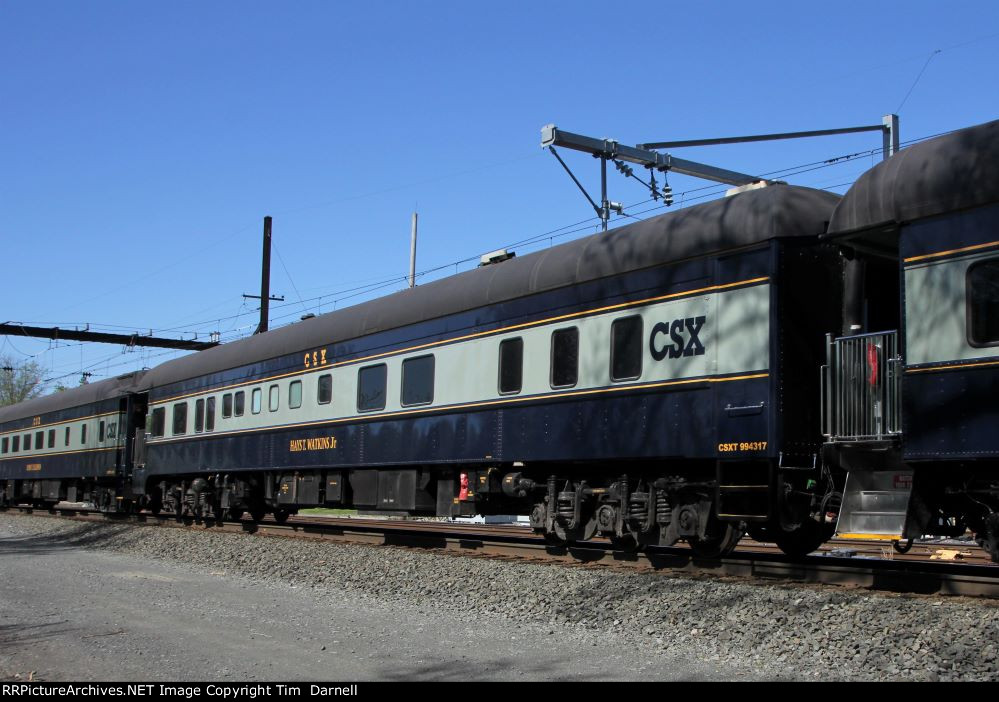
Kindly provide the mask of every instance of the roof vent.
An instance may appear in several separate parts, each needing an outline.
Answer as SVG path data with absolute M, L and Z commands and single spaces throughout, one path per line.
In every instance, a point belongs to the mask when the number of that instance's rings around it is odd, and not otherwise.
M 481 256 L 479 267 L 499 263 L 510 259 L 516 256 L 516 253 L 511 251 L 509 252 L 505 249 L 500 249 Z
M 301 321 L 303 321 L 314 318 L 317 316 L 313 313 L 306 313 L 300 317 Z

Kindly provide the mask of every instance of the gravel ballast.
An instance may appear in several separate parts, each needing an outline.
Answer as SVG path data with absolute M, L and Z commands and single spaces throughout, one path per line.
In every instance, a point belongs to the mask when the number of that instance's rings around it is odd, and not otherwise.
M 781 679 L 890 680 L 999 680 L 999 603 L 988 600 L 874 593 L 862 590 L 700 578 L 683 575 L 625 573 L 578 566 L 547 565 L 400 549 L 183 529 L 75 522 L 9 513 L 0 515 L 0 542 L 7 553 L 31 547 L 32 540 L 135 556 L 245 580 L 257 587 L 309 589 L 323 598 L 345 593 L 410 613 L 461 612 L 464 618 L 524 626 L 534 636 L 549 638 L 555 651 L 561 635 L 592 641 L 595 656 L 683 652 L 695 661 L 722 666 L 727 676 Z

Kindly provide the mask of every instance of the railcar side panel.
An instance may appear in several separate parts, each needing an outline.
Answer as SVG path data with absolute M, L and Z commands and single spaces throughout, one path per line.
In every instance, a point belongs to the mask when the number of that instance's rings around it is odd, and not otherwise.
M 147 441 L 147 464 L 137 478 L 194 471 L 239 471 L 269 468 L 518 461 L 591 461 L 680 457 L 701 458 L 775 455 L 769 385 L 771 297 L 768 247 L 710 262 L 688 262 L 600 282 L 604 290 L 632 292 L 591 302 L 593 286 L 554 291 L 516 302 L 522 315 L 513 319 L 492 319 L 488 327 L 457 328 L 452 318 L 438 320 L 436 328 L 392 332 L 399 345 L 389 346 L 384 335 L 328 347 L 303 362 L 299 352 L 284 358 L 285 364 L 264 364 L 228 377 L 244 378 L 251 372 L 266 374 L 254 382 L 242 381 L 205 392 L 176 396 L 177 386 L 152 391 L 151 408 L 166 413 L 164 434 Z M 612 378 L 610 339 L 614 323 L 627 317 L 641 320 L 641 368 L 638 376 L 619 381 Z M 175 433 L 170 422 L 176 407 L 214 398 L 216 409 L 224 404 L 223 394 L 243 391 L 248 396 L 243 416 L 219 418 L 212 431 L 192 430 L 189 417 Z M 407 359 L 433 354 L 436 368 L 432 402 L 419 408 L 401 404 L 401 366 Z M 499 343 L 507 339 L 519 339 L 524 349 L 521 390 L 512 394 L 501 393 L 497 384 Z M 572 383 L 560 387 L 552 373 L 553 335 L 567 329 L 578 335 L 578 363 Z M 358 412 L 358 371 L 381 364 L 386 366 L 381 410 Z M 333 400 L 328 406 L 315 404 L 319 376 L 331 376 Z M 291 383 L 304 383 L 293 391 L 305 399 L 301 407 L 286 408 Z M 721 272 L 722 279 L 693 277 L 713 268 Z M 266 407 L 273 385 L 277 410 Z M 284 371 L 296 363 L 298 370 L 266 376 L 269 370 Z M 184 388 L 203 386 L 203 380 L 183 383 Z M 656 290 L 645 287 L 659 280 Z
M 983 295 L 986 302 L 983 314 L 996 311 L 987 302 L 998 298 L 993 266 L 999 267 L 999 206 L 992 206 L 946 215 L 901 227 L 900 248 L 904 269 L 904 354 L 906 365 L 902 389 L 904 442 L 903 450 L 906 460 L 921 461 L 934 459 L 987 458 L 999 456 L 999 409 L 994 390 L 999 384 L 999 342 L 985 318 L 985 331 L 972 330 L 976 314 L 971 301 L 972 294 Z M 974 270 L 986 271 L 985 277 L 974 277 Z M 987 337 L 975 340 L 976 333 Z
M 0 428 L 0 479 L 56 479 L 113 476 L 121 460 L 125 427 L 119 400 L 109 400 L 91 405 L 54 412 L 10 422 Z M 26 438 L 30 446 L 26 449 Z

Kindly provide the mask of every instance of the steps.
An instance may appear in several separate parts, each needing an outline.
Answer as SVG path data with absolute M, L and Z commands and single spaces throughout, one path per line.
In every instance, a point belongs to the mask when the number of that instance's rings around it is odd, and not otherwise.
M 848 474 L 837 527 L 837 535 L 841 538 L 883 538 L 887 540 L 901 539 L 904 531 L 912 485 L 912 471 L 852 471 Z

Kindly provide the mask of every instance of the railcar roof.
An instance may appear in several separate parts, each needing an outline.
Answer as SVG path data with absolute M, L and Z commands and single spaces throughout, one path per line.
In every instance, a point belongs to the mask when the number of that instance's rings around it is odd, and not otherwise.
M 672 212 L 599 234 L 575 240 L 549 249 L 480 268 L 234 342 L 169 361 L 147 372 L 142 381 L 144 387 L 156 387 L 336 342 L 470 310 L 532 294 L 683 259 L 743 247 L 776 238 L 820 235 L 824 229 L 840 196 L 824 191 L 788 185 L 774 185 Z
M 894 225 L 952 211 L 999 202 L 999 120 L 957 131 L 910 146 L 863 174 L 847 192 L 833 214 L 827 236 L 839 236 L 848 233 Z
M 86 405 L 110 398 L 119 397 L 135 388 L 144 371 L 139 371 L 96 382 L 40 397 L 11 406 L 0 408 L 0 424 L 10 421 L 37 416 L 47 413 Z

